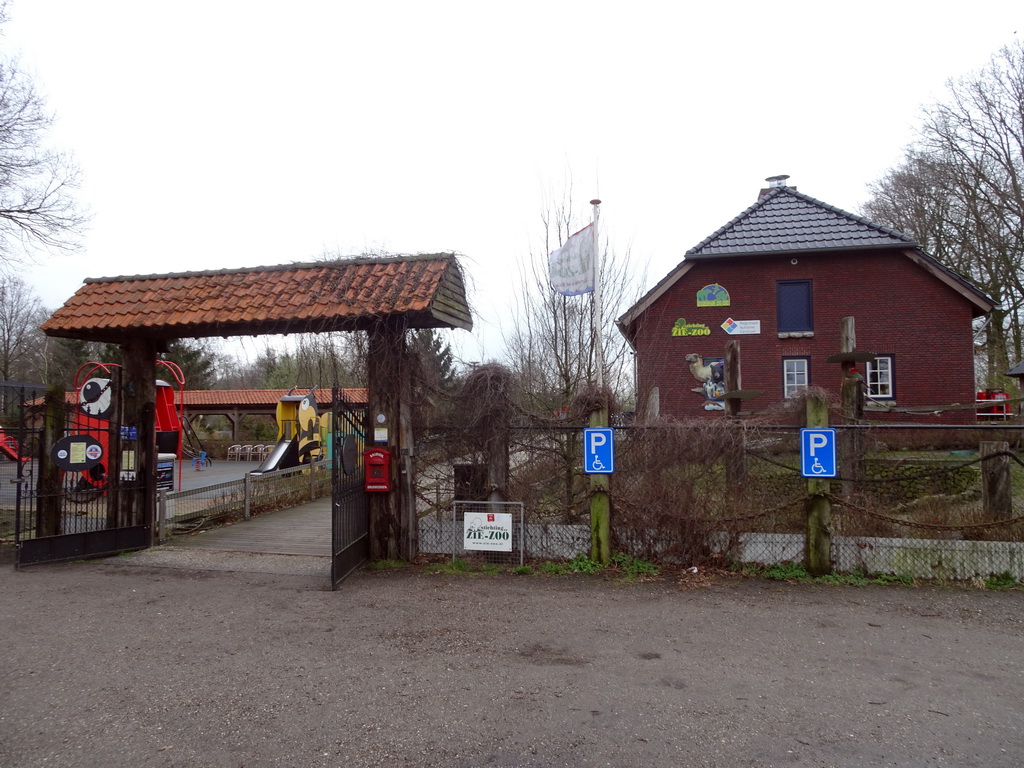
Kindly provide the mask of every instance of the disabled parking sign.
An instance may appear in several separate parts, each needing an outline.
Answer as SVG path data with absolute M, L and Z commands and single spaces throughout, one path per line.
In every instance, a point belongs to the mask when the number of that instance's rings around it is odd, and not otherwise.
M 800 430 L 801 442 L 801 475 L 810 478 L 833 478 L 837 476 L 836 439 L 835 429 L 829 428 L 805 428 Z
M 589 474 L 609 474 L 614 473 L 614 430 L 610 428 L 586 428 L 584 432 L 584 473 Z

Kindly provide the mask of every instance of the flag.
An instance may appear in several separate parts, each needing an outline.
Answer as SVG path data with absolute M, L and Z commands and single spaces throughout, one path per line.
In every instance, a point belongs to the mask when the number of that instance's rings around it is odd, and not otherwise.
M 549 254 L 549 277 L 552 289 L 566 296 L 577 295 L 594 291 L 595 285 L 595 259 L 592 223 L 570 237 L 563 246 Z

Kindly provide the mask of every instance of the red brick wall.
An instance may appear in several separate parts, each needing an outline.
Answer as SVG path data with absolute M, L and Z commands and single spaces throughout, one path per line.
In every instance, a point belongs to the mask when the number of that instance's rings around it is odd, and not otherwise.
M 850 314 L 856 321 L 857 349 L 894 356 L 896 402 L 899 407 L 973 402 L 975 393 L 971 317 L 972 305 L 961 295 L 896 251 L 864 251 L 813 255 L 786 256 L 697 262 L 636 324 L 638 385 L 641 408 L 651 387 L 659 387 L 661 414 L 686 419 L 703 414 L 703 397 L 690 389 L 698 384 L 689 371 L 684 355 L 693 352 L 709 357 L 723 357 L 726 341 L 735 337 L 741 344 L 743 389 L 762 389 L 765 395 L 744 404 L 744 409 L 762 410 L 783 400 L 782 357 L 810 356 L 810 384 L 838 392 L 841 381 L 841 366 L 824 362 L 828 356 L 839 351 L 840 319 Z M 812 279 L 814 338 L 778 339 L 776 312 L 776 281 L 782 279 Z M 696 307 L 696 291 L 710 283 L 719 283 L 730 292 L 731 307 Z M 720 326 L 729 316 L 735 320 L 761 320 L 761 334 L 729 336 Z M 678 318 L 708 325 L 712 334 L 701 337 L 672 337 L 672 327 Z M 974 412 L 948 412 L 939 420 L 950 423 L 972 423 Z

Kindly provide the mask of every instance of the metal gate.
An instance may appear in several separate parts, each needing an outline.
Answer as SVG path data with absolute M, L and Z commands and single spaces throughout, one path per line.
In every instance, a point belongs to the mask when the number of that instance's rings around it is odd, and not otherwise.
M 336 386 L 332 392 L 331 452 L 332 464 L 332 584 L 335 590 L 343 580 L 369 558 L 369 526 L 368 507 L 363 474 L 363 454 L 366 432 L 366 414 L 356 409 L 354 405 L 345 401 L 341 390 Z
M 0 494 L 0 520 L 11 519 L 18 566 L 110 555 L 151 546 L 151 522 L 145 519 L 144 495 L 135 466 L 140 432 L 151 435 L 150 431 L 120 424 L 119 371 L 115 371 L 110 378 L 91 379 L 88 393 L 85 387 L 75 395 L 79 402 L 67 403 L 61 393 L 47 394 L 40 385 L 4 384 L 3 490 Z

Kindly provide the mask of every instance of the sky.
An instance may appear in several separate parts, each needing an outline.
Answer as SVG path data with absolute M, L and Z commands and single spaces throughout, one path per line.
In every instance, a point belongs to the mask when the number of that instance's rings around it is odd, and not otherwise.
M 1024 3 L 999 0 L 765 3 L 571 2 L 524 0 L 518 3 L 315 0 L 180 0 L 172 4 L 117 0 L 10 0 L 0 45 L 30 73 L 56 119 L 49 143 L 73 154 L 83 174 L 78 199 L 92 216 L 80 253 L 50 257 L 20 273 L 50 309 L 62 305 L 87 278 L 309 262 L 325 254 L 458 252 L 468 276 L 475 329 L 449 335 L 457 355 L 465 362 L 496 358 L 515 319 L 510 308 L 524 260 L 543 253 L 541 214 L 568 184 L 584 225 L 592 197 L 602 198 L 601 225 L 617 258 L 629 258 L 644 292 L 678 264 L 686 251 L 752 204 L 768 175 L 790 174 L 790 186 L 853 213 L 868 199 L 868 185 L 899 162 L 920 121 L 921 107 L 943 96 L 946 80 L 980 70 L 997 50 L 1024 35 Z

